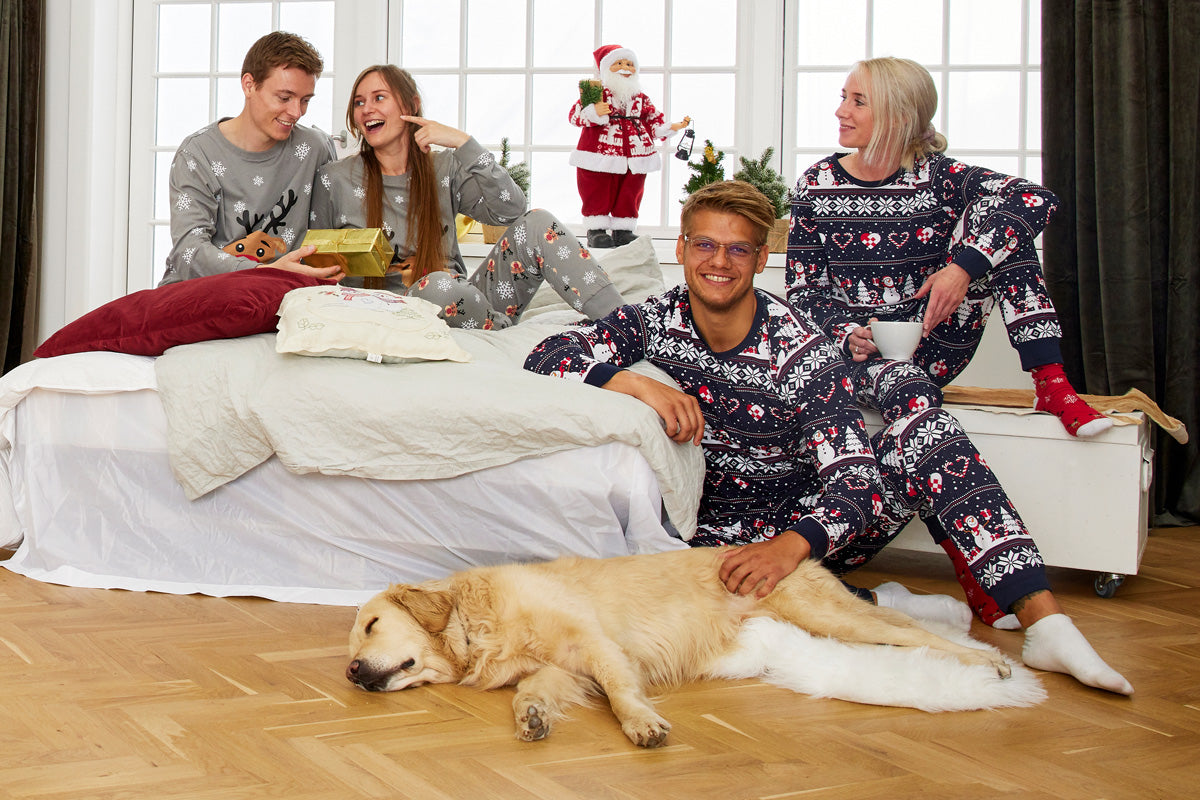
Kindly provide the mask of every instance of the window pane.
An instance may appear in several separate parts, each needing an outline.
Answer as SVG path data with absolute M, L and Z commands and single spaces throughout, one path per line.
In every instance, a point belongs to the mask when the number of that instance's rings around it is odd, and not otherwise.
M 436 120 L 452 127 L 463 128 L 464 124 L 459 117 L 459 79 L 457 74 L 414 75 L 422 103 L 422 115 L 429 119 Z M 477 132 L 465 127 L 468 133 L 474 134 Z
M 533 64 L 535 68 L 558 67 L 573 67 L 584 71 L 582 77 L 589 77 L 594 66 L 592 52 L 595 48 L 595 3 L 591 0 L 576 0 L 570 4 L 569 17 L 564 11 L 563 0 L 535 0 L 534 11 Z
M 498 144 L 502 137 L 508 137 L 510 144 L 523 144 L 525 140 L 524 122 L 525 102 L 524 75 L 469 75 L 467 79 L 466 129 L 485 145 Z
M 241 73 L 241 68 L 247 51 L 257 39 L 271 31 L 271 4 L 267 2 L 259 3 L 226 3 L 218 3 L 218 45 L 217 66 L 218 71 Z
M 403 23 L 402 50 L 404 65 L 423 68 L 446 67 L 455 67 L 459 65 L 460 30 L 459 26 L 460 8 L 459 3 L 442 0 L 406 0 L 403 4 Z
M 226 117 L 234 117 L 242 111 L 244 106 L 244 95 L 239 78 L 228 77 L 216 79 L 217 98 L 215 119 L 220 119 Z
M 630 49 L 637 55 L 639 68 L 660 67 L 665 65 L 664 34 L 665 13 L 663 0 L 603 0 L 602 35 L 602 44 L 617 44 Z M 636 24 L 631 24 L 631 20 L 636 20 Z
M 150 287 L 156 286 L 165 274 L 165 260 L 172 247 L 169 225 L 163 224 L 154 226 L 153 242 L 153 277 Z
M 1028 74 L 1027 79 L 1027 88 L 1026 111 L 1027 118 L 1025 147 L 1032 150 L 1041 150 L 1041 93 L 1040 72 L 1035 71 Z
M 306 125 L 315 126 L 328 133 L 337 133 L 345 127 L 344 117 L 345 111 L 349 98 L 333 98 L 334 90 L 332 77 L 322 77 L 317 82 L 314 96 L 302 121 Z
M 949 61 L 953 64 L 1019 64 L 1021 60 L 1021 0 L 990 0 L 986 3 L 975 0 L 951 0 L 949 11 Z
M 159 78 L 157 82 L 156 144 L 163 146 L 175 146 L 186 136 L 209 123 L 209 78 Z
M 800 0 L 796 22 L 798 34 L 798 65 L 848 65 L 866 56 L 866 0 L 839 0 L 835 14 L 827 0 Z
M 642 90 L 650 99 L 657 109 L 661 111 L 664 110 L 664 76 L 660 73 L 654 74 L 640 74 L 639 78 Z
M 493 67 L 525 67 L 526 24 L 525 15 L 526 5 L 524 0 L 510 0 L 503 2 L 496 0 L 476 0 L 468 3 L 468 16 L 464 22 L 467 28 L 467 63 L 470 68 Z
M 1020 72 L 967 72 L 951 74 L 949 78 L 949 96 L 946 106 L 948 112 L 947 137 L 954 148 L 977 149 L 1016 149 L 1019 145 L 1019 94 Z
M 540 74 L 533 77 L 533 83 L 531 116 L 532 122 L 531 143 L 537 146 L 558 145 L 573 145 L 577 143 L 581 129 L 568 122 L 568 113 L 579 95 L 578 86 L 579 77 L 575 75 Z
M 795 146 L 802 148 L 820 147 L 830 153 L 837 143 L 838 127 L 834 114 L 840 101 L 840 93 L 845 81 L 845 74 L 839 73 L 801 73 L 797 79 L 797 121 Z
M 936 130 L 944 134 L 947 128 L 947 104 L 948 90 L 944 83 L 948 74 L 940 70 L 929 70 L 938 96 L 938 103 L 932 121 Z
M 1042 158 L 1039 156 L 1030 156 L 1026 158 L 1024 174 L 1020 176 L 1029 180 L 1040 184 L 1042 180 Z
M 677 226 L 679 222 L 679 214 L 682 203 L 686 198 L 684 187 L 693 174 L 687 162 L 673 158 L 665 159 L 664 169 L 662 179 L 668 187 L 666 199 L 666 216 L 660 224 Z M 699 141 L 690 159 L 690 163 L 698 163 L 702 157 L 703 141 Z M 731 177 L 732 171 L 726 169 L 726 177 Z
M 671 63 L 672 67 L 687 66 L 704 66 L 708 67 L 733 66 L 736 62 L 737 4 L 721 0 L 690 0 L 673 5 L 671 33 Z
M 154 194 L 154 203 L 153 216 L 157 219 L 169 219 L 170 213 L 169 188 L 169 172 L 171 163 L 174 157 L 174 151 L 159 151 L 154 154 L 155 165 L 154 184 L 153 190 Z
M 666 114 L 668 123 L 680 122 L 684 115 L 692 116 L 699 148 L 705 139 L 711 139 L 718 148 L 731 147 L 734 140 L 734 116 L 727 110 L 735 108 L 735 83 L 733 75 L 710 74 L 706 75 L 674 75 L 671 82 L 672 92 L 670 108 L 664 110 L 660 101 L 655 104 Z
M 874 8 L 872 56 L 894 56 L 911 59 L 924 64 L 942 64 L 942 0 L 875 0 Z
M 1029 0 L 1029 13 L 1028 22 L 1029 30 L 1027 52 L 1028 63 L 1032 65 L 1041 65 L 1041 4 L 1040 0 Z
M 334 62 L 334 2 L 281 2 L 279 8 L 279 29 L 300 35 L 310 42 L 322 56 L 326 72 L 332 73 L 332 66 Z
M 576 181 L 576 168 L 568 163 L 569 152 L 534 152 L 530 161 L 531 166 L 530 183 L 531 188 L 529 200 L 531 208 L 546 208 L 569 224 L 581 220 L 581 202 Z
M 208 72 L 210 67 L 211 7 L 206 2 L 200 5 L 172 5 L 159 7 L 159 35 L 158 68 L 159 72 Z
M 639 209 L 638 222 L 638 227 L 649 226 L 659 226 L 664 224 L 660 209 L 660 203 L 663 181 L 663 170 L 648 173 L 644 186 L 643 201 Z

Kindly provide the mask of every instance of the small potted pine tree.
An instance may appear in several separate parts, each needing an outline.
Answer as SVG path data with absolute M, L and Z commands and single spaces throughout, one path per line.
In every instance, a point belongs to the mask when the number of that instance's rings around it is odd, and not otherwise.
M 759 189 L 774 205 L 776 212 L 776 222 L 768 237 L 768 251 L 775 253 L 786 252 L 787 237 L 789 226 L 791 192 L 782 176 L 769 165 L 774 152 L 774 147 L 767 147 L 757 161 L 739 157 L 741 169 L 733 175 L 733 179 L 747 182 Z

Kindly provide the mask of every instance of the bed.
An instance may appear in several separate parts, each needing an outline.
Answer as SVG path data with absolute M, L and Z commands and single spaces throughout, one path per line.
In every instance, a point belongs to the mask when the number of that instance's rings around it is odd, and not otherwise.
M 1 565 L 33 579 L 75 586 L 228 596 L 249 595 L 284 601 L 344 605 L 357 604 L 391 582 L 424 580 L 473 565 L 576 554 L 602 557 L 683 547 L 693 528 L 704 468 L 699 449 L 667 441 L 655 414 L 634 399 L 519 369 L 525 353 L 542 337 L 578 319 L 551 295 L 539 295 L 521 325 L 503 332 L 453 331 L 453 342 L 472 356 L 468 364 L 445 361 L 375 364 L 363 360 L 278 354 L 273 332 L 171 347 L 160 357 L 113 352 L 81 352 L 34 360 L 0 378 L 0 546 L 14 551 Z M 661 274 L 647 239 L 606 255 L 604 264 L 627 299 L 639 299 L 661 288 Z

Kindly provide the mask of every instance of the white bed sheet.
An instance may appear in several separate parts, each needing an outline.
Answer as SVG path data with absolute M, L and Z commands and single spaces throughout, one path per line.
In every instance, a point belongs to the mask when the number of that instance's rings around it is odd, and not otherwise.
M 89 353 L 38 362 L 39 380 L 9 373 L 0 389 L 0 544 L 18 548 L 1 566 L 39 580 L 77 586 L 232 596 L 251 595 L 286 601 L 341 605 L 357 604 L 392 582 L 423 580 L 476 564 L 549 558 L 568 553 L 601 557 L 687 546 L 664 527 L 655 473 L 635 447 L 619 443 L 571 450 L 440 480 L 396 481 L 288 472 L 274 457 L 232 483 L 190 502 L 171 473 L 166 447 L 166 419 L 153 386 L 153 359 L 107 353 Z

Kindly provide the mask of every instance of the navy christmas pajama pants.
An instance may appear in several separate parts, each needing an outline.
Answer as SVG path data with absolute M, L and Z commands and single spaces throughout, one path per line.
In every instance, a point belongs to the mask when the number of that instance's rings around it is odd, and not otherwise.
M 867 562 L 889 543 L 915 514 L 920 516 L 939 543 L 960 553 L 978 584 L 1005 612 L 1017 598 L 1049 587 L 1040 554 L 1017 512 L 995 476 L 956 419 L 941 407 L 941 391 L 922 370 L 907 362 L 892 362 L 878 358 L 850 364 L 858 402 L 880 411 L 886 426 L 872 438 L 887 493 L 875 526 L 824 561 L 839 576 Z

